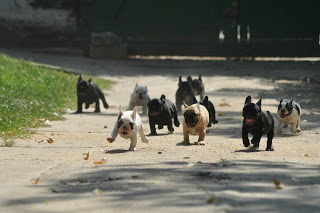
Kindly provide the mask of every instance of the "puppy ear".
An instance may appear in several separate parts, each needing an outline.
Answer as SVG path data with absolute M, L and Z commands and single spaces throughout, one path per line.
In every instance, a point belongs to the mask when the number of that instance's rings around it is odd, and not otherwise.
M 163 103 L 164 101 L 165 103 L 166 99 L 165 95 L 161 95 L 160 99 Z
M 200 113 L 201 113 L 200 107 L 200 103 L 198 101 L 197 106 L 197 107 Z
M 262 96 L 259 101 L 256 103 L 260 108 L 261 109 Z
M 251 103 L 252 99 L 251 96 L 248 96 L 245 101 L 245 104 L 250 103 Z
M 194 95 L 193 97 L 193 102 L 194 104 L 198 103 L 197 99 Z
M 91 83 L 92 79 L 91 78 L 87 81 L 90 83 Z
M 203 98 L 203 103 L 207 104 L 209 102 L 208 97 L 209 96 L 205 96 L 204 100 Z
M 280 102 L 281 104 L 283 100 L 283 99 L 281 97 Z
M 78 79 L 78 83 L 80 81 L 82 81 L 82 76 L 81 73 Z
M 188 106 L 183 100 L 183 104 L 185 108 L 185 109 L 189 107 Z
M 198 80 L 200 80 L 202 82 L 201 74 L 199 74 L 199 76 Z
M 145 86 L 145 89 L 147 93 L 148 91 L 147 86 Z
M 135 88 L 139 87 L 138 86 L 138 83 L 136 83 Z
M 134 107 L 133 112 L 131 115 L 132 118 L 135 122 L 136 118 L 136 114 L 137 112 L 136 107 Z
M 119 117 L 123 116 L 123 113 L 121 105 L 119 108 Z
M 190 75 L 187 77 L 187 81 L 191 86 L 192 82 L 192 79 Z
M 179 77 L 179 85 L 178 83 L 179 87 L 182 82 L 182 79 L 180 75 Z
M 197 103 L 198 102 L 195 96 L 194 96 L 193 100 L 193 104 Z
M 291 99 L 292 100 L 288 103 L 292 105 L 293 105 L 293 99 Z

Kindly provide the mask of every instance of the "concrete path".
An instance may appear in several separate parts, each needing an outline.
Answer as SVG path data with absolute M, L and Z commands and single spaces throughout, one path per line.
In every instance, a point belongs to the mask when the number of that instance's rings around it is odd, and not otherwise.
M 0 147 L 0 212 L 169 212 L 320 212 L 320 125 L 319 98 L 320 84 L 314 81 L 314 77 L 320 74 L 320 62 L 251 62 L 229 61 L 185 61 L 163 60 L 94 60 L 79 56 L 50 54 L 32 50 L 0 50 L 8 55 L 59 67 L 118 81 L 111 91 L 105 91 L 110 108 L 99 114 L 92 113 L 94 109 L 90 108 L 84 114 L 74 114 L 75 109 L 71 109 L 65 116 L 66 120 L 53 122 L 53 127 L 37 129 L 35 134 L 28 138 L 18 140 L 14 147 Z M 111 132 L 118 113 L 119 104 L 126 108 L 135 84 L 147 85 L 151 98 L 159 97 L 163 94 L 174 103 L 179 75 L 196 77 L 202 73 L 207 95 L 216 107 L 219 122 L 215 127 L 207 129 L 206 146 L 181 146 L 182 137 L 182 126 L 175 128 L 174 134 L 168 134 L 166 128 L 157 132 L 162 135 L 150 137 L 150 141 L 147 145 L 138 140 L 138 152 L 128 152 L 129 142 L 119 137 L 112 145 L 105 140 Z M 302 134 L 293 134 L 287 129 L 282 137 L 276 135 L 274 139 L 275 152 L 265 152 L 266 138 L 262 138 L 259 151 L 253 151 L 242 146 L 241 138 L 241 112 L 246 95 L 252 95 L 254 102 L 262 96 L 262 109 L 271 111 L 277 123 L 276 116 L 277 105 L 280 98 L 293 98 L 301 104 L 302 110 Z M 142 115 L 146 134 L 150 133 L 147 115 Z M 282 184 L 282 189 L 276 189 L 272 179 L 279 179 Z M 54 143 L 40 142 L 45 137 L 54 138 Z M 83 159 L 86 152 L 90 152 L 88 161 Z M 190 138 L 194 143 L 198 138 L 194 136 Z M 219 106 L 226 102 L 231 106 Z M 100 160 L 103 164 L 93 164 Z M 182 114 L 178 118 L 182 122 Z

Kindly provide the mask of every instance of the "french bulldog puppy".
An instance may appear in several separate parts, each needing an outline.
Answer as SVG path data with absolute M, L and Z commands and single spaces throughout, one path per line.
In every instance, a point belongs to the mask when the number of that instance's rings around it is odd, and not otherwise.
M 261 110 L 261 99 L 255 104 L 250 101 L 252 101 L 251 96 L 248 96 L 245 101 L 242 113 L 243 117 L 242 134 L 243 145 L 247 148 L 250 144 L 248 137 L 248 133 L 254 136 L 251 141 L 255 149 L 259 148 L 259 144 L 262 136 L 267 134 L 267 146 L 266 151 L 274 151 L 272 146 L 272 142 L 274 135 L 274 120 L 270 112 L 266 110 L 266 112 Z
M 77 92 L 78 102 L 77 100 L 78 108 L 76 112 L 77 113 L 82 113 L 82 104 L 85 103 L 85 108 L 88 109 L 90 104 L 95 103 L 95 111 L 93 112 L 100 112 L 100 108 L 99 99 L 101 99 L 105 108 L 108 109 L 109 107 L 105 99 L 105 97 L 103 93 L 99 87 L 91 81 L 91 78 L 87 81 L 82 80 L 82 76 L 80 75 L 78 79 L 77 86 Z
M 194 94 L 191 86 L 192 82 L 193 81 L 182 81 L 182 79 L 180 75 L 179 77 L 179 81 L 178 86 L 179 86 L 177 91 L 176 94 L 176 105 L 178 113 L 181 113 L 181 107 L 183 104 L 183 102 L 188 103 L 186 104 L 190 105 L 194 102 L 193 101 Z
M 155 98 L 148 102 L 148 111 L 149 123 L 151 131 L 150 135 L 157 135 L 155 125 L 157 124 L 159 129 L 162 129 L 164 125 L 167 125 L 168 130 L 171 132 L 175 131 L 174 130 L 172 122 L 172 119 L 174 119 L 174 125 L 178 128 L 180 124 L 179 121 L 177 117 L 177 110 L 175 106 L 170 100 L 166 99 L 165 95 L 161 95 L 160 99 Z
M 199 135 L 198 141 L 198 145 L 205 145 L 204 138 L 205 140 L 206 133 L 206 129 L 208 125 L 209 121 L 209 114 L 206 108 L 198 103 L 193 105 L 189 106 L 184 102 L 183 102 L 185 109 L 183 123 L 184 144 L 190 144 L 189 135 Z
M 208 100 L 208 96 L 205 96 L 205 98 L 199 102 L 201 105 L 205 106 L 209 113 L 209 122 L 207 127 L 211 127 L 213 123 L 214 124 L 216 124 L 219 122 L 216 119 L 215 113 L 215 109 L 214 106 L 211 101 Z M 196 98 L 194 96 L 193 104 L 197 103 L 198 102 Z
M 128 110 L 132 110 L 135 106 L 142 106 L 143 112 L 143 114 L 146 114 L 147 112 L 147 103 L 148 103 L 150 99 L 148 93 L 147 86 L 139 86 L 136 82 L 136 85 L 133 92 L 132 92 L 129 104 Z
M 136 151 L 137 149 L 136 147 L 138 135 L 139 132 L 142 142 L 147 143 L 148 143 L 149 140 L 145 135 L 142 122 L 140 117 L 137 113 L 136 107 L 131 111 L 127 111 L 123 112 L 120 106 L 120 112 L 110 137 L 107 138 L 107 141 L 111 143 L 114 142 L 118 134 L 123 138 L 132 140 L 131 141 L 129 151 Z
M 287 128 L 289 123 L 290 125 L 291 123 L 291 132 L 294 133 L 298 132 L 299 133 L 301 132 L 300 123 L 301 109 L 300 105 L 296 102 L 292 100 L 290 101 L 285 101 L 282 99 L 281 98 L 278 108 L 278 118 L 279 122 L 278 125 L 278 129 L 277 131 L 280 136 L 282 133 L 282 128 Z
M 205 90 L 204 89 L 204 85 L 202 81 L 201 75 L 200 74 L 198 79 L 193 79 L 193 81 L 190 75 L 189 75 L 187 79 L 187 80 L 192 82 L 191 85 L 195 96 L 196 95 L 200 95 L 200 99 L 203 99 L 204 97 Z

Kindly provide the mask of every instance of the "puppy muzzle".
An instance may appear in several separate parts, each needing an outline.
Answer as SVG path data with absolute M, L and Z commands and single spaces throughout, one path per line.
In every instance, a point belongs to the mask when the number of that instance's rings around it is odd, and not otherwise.
M 246 118 L 244 119 L 247 125 L 253 125 L 253 123 L 257 120 L 255 119 L 250 118 Z

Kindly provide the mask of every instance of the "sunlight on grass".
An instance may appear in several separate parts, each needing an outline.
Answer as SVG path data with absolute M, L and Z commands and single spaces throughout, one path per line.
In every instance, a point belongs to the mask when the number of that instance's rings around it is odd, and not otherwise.
M 40 126 L 43 119 L 54 120 L 61 119 L 67 108 L 76 108 L 76 84 L 78 76 L 46 68 L 36 66 L 22 60 L 14 59 L 0 53 L 0 137 L 4 138 L 19 137 L 28 134 L 28 128 L 34 128 Z M 94 82 L 104 89 L 109 88 L 112 82 L 106 80 L 93 78 Z M 84 77 L 89 78 L 89 76 Z

